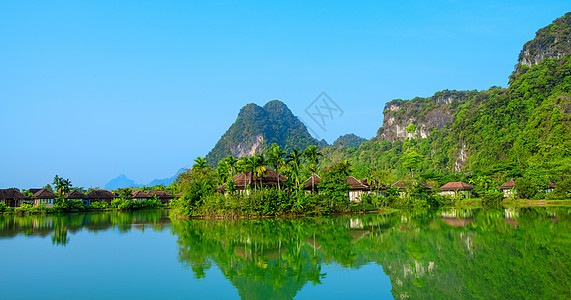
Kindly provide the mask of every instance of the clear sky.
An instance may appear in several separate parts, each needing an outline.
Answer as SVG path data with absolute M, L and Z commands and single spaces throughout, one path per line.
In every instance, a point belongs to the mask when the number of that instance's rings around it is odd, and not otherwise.
M 341 134 L 352 133 L 371 139 L 382 124 L 382 111 L 385 103 L 395 98 L 406 99 L 429 96 L 442 89 L 473 90 L 506 85 L 523 44 L 534 37 L 535 32 L 570 10 L 569 1 L 226 1 L 19 1 L 3 0 L 0 7 L 0 188 L 16 187 L 23 188 L 40 187 L 52 182 L 55 174 L 71 179 L 74 186 L 101 187 L 110 179 L 122 173 L 140 183 L 172 176 L 179 168 L 191 165 L 196 156 L 205 156 L 234 121 L 241 107 L 249 103 L 264 104 L 274 98 L 285 102 L 295 114 L 305 119 L 303 110 L 324 90 L 344 110 L 344 115 L 328 123 L 324 131 L 316 128 L 317 135 L 331 143 Z

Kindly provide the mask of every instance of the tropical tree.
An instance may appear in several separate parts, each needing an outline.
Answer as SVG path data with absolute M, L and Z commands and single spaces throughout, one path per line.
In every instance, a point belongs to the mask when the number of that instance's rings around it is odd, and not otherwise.
M 279 173 L 279 168 L 280 168 L 284 165 L 285 165 L 284 155 L 286 154 L 286 151 L 280 148 L 276 143 L 272 143 L 271 148 L 267 151 L 266 155 L 267 155 L 267 163 L 273 167 L 275 171 Z M 279 175 L 277 176 L 278 190 L 281 190 L 280 183 L 280 179 Z
M 262 185 L 262 178 L 265 177 L 267 169 L 266 168 L 266 162 L 265 157 L 261 154 L 254 154 L 250 159 L 251 169 L 252 167 L 252 172 L 259 178 L 260 182 L 260 189 Z
M 294 179 L 296 183 L 296 186 L 299 190 L 299 178 L 301 170 L 302 164 L 301 159 L 302 161 L 302 154 L 299 150 L 295 149 L 291 152 L 291 153 L 286 156 L 286 162 L 290 168 L 294 177 Z
M 413 171 L 421 161 L 422 159 L 422 155 L 418 153 L 414 147 L 410 147 L 401 158 L 402 165 L 408 170 L 409 170 L 411 178 L 412 178 L 414 174 Z
M 317 172 L 317 168 L 319 161 L 319 157 L 324 156 L 322 155 L 324 154 L 319 151 L 319 147 L 315 145 L 311 145 L 307 147 L 303 153 L 303 155 L 306 159 L 308 163 L 308 169 L 309 169 L 311 173 L 312 189 L 312 194 L 314 191 L 314 187 L 315 185 L 314 180 L 314 176 Z
M 59 175 L 55 175 L 53 183 L 57 192 L 60 196 L 62 196 L 70 191 L 70 189 L 72 186 L 71 182 L 69 179 L 65 179 L 62 177 L 57 176 Z

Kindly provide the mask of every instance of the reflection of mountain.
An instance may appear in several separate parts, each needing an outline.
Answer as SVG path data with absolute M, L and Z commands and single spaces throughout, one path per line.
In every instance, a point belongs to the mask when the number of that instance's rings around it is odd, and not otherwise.
M 482 211 L 452 210 L 436 213 L 376 215 L 312 218 L 223 221 L 201 220 L 173 221 L 173 233 L 178 235 L 179 260 L 192 269 L 197 277 L 205 276 L 205 270 L 215 263 L 244 299 L 292 299 L 309 282 L 319 284 L 328 275 L 321 273 L 322 266 L 334 263 L 346 268 L 357 268 L 370 263 L 380 264 L 391 281 L 393 297 L 398 298 L 424 299 L 429 298 L 540 298 L 545 295 L 562 295 L 569 298 L 571 287 L 571 254 L 567 250 L 571 245 L 571 219 L 567 210 L 547 211 L 541 208 L 519 210 L 511 215 L 517 216 L 518 229 L 506 222 L 504 211 Z M 557 216 L 557 222 L 551 221 Z

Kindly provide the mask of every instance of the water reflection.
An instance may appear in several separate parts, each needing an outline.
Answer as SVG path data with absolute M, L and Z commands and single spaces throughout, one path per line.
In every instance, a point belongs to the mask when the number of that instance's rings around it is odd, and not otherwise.
M 370 215 L 244 220 L 181 220 L 168 217 L 168 211 L 161 210 L 126 213 L 111 213 L 35 216 L 0 216 L 0 239 L 9 239 L 19 235 L 51 237 L 53 245 L 67 245 L 74 243 L 73 236 L 78 231 L 96 232 L 114 230 L 122 234 L 134 230 L 158 230 L 176 236 L 178 261 L 192 273 L 197 281 L 209 276 L 207 271 L 216 266 L 243 298 L 293 298 L 302 294 L 302 289 L 316 285 L 328 286 L 328 273 L 337 268 L 358 270 L 362 267 L 371 264 L 382 265 L 383 272 L 370 277 L 370 288 L 373 294 L 378 278 L 389 277 L 392 287 L 392 295 L 396 298 L 563 298 L 571 298 L 571 208 L 505 208 L 476 210 L 453 208 L 439 211 L 424 210 L 386 215 Z M 344 286 L 348 291 L 354 287 Z
M 520 209 L 478 210 L 450 209 L 436 212 L 420 211 L 398 214 L 285 219 L 269 219 L 222 221 L 204 220 L 173 220 L 172 231 L 178 236 L 179 260 L 193 271 L 196 278 L 204 277 L 207 269 L 216 264 L 243 298 L 293 298 L 307 283 L 320 284 L 327 276 L 321 267 L 334 263 L 347 268 L 358 268 L 370 263 L 382 265 L 385 274 L 391 278 L 393 297 L 398 298 L 533 298 L 568 296 L 571 289 L 571 226 L 569 209 L 524 208 Z
M 54 215 L 0 215 L 0 239 L 12 238 L 19 235 L 30 236 L 38 236 L 43 237 L 51 235 L 52 244 L 66 246 L 70 241 L 70 237 L 68 233 L 75 233 L 83 229 L 93 232 L 104 231 L 115 229 L 121 232 L 127 232 L 132 229 L 144 230 L 146 226 L 158 230 L 162 230 L 170 221 L 168 215 L 168 211 L 160 210 L 150 210 L 146 211 L 126 212 L 85 213 Z

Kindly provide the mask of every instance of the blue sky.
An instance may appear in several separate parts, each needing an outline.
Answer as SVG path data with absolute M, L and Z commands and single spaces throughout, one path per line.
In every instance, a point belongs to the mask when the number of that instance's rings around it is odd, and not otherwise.
M 52 181 L 55 174 L 71 179 L 74 186 L 101 187 L 110 179 L 122 173 L 140 183 L 172 176 L 179 168 L 191 165 L 194 158 L 205 155 L 234 121 L 240 108 L 249 103 L 263 104 L 275 98 L 285 102 L 296 115 L 304 118 L 304 109 L 324 90 L 344 111 L 344 115 L 328 123 L 325 131 L 316 128 L 316 133 L 331 144 L 340 134 L 352 133 L 371 139 L 382 124 L 382 111 L 385 103 L 395 98 L 406 99 L 431 96 L 434 92 L 445 89 L 472 90 L 506 85 L 523 44 L 534 37 L 535 32 L 570 10 L 568 1 L 287 1 L 280 2 L 259 1 L 8 1 L 0 1 L 0 133 L 2 144 L 0 152 L 0 188 L 16 187 L 23 188 L 40 187 Z

